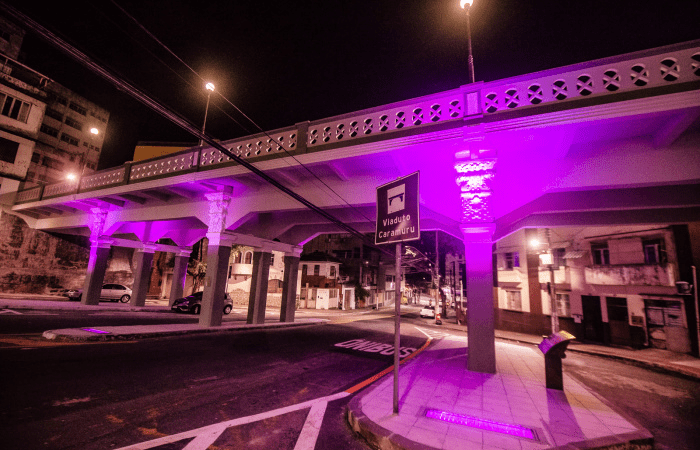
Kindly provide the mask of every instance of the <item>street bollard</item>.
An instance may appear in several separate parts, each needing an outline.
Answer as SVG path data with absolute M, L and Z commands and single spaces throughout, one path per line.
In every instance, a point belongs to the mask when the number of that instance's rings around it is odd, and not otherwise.
M 569 343 L 576 337 L 565 331 L 560 331 L 544 338 L 538 347 L 543 353 L 545 357 L 545 364 L 546 386 L 549 389 L 563 390 L 563 386 L 562 359 L 566 357 L 565 352 Z

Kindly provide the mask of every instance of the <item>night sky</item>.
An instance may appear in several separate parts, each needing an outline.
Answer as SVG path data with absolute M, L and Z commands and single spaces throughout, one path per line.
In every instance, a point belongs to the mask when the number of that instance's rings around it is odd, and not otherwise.
M 218 1 L 104 0 L 53 2 L 42 0 L 11 0 L 11 4 L 127 80 L 198 125 L 202 123 L 206 101 L 203 79 L 215 83 L 217 90 L 265 131 L 459 87 L 468 83 L 466 21 L 458 0 L 394 0 L 318 1 L 238 0 Z M 665 1 L 476 0 L 470 12 L 476 81 L 487 81 L 700 38 L 700 0 Z M 31 34 L 25 37 L 23 62 L 112 112 L 99 168 L 113 167 L 131 159 L 137 141 L 193 142 L 197 139 L 160 117 Z M 260 131 L 222 98 L 213 95 L 206 130 L 218 139 L 226 140 Z M 123 9 L 188 65 L 196 74 L 166 51 L 119 9 Z

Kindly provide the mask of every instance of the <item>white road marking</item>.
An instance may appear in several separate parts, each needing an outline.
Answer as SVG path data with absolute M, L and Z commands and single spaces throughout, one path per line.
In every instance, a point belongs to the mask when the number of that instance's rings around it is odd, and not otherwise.
M 323 420 L 328 402 L 326 401 L 319 401 L 312 406 L 309 412 L 296 444 L 293 450 L 313 450 L 315 447 Z
M 1 311 L 0 309 L 0 314 L 10 314 L 20 315 L 24 314 L 10 309 L 2 309 Z
M 346 397 L 351 394 L 345 392 L 340 392 L 329 396 L 323 397 L 261 413 L 195 429 L 157 439 L 136 444 L 116 450 L 145 450 L 172 443 L 185 439 L 195 437 L 196 439 L 191 442 L 183 450 L 196 450 L 208 448 L 198 446 L 208 441 L 210 446 L 227 428 L 235 426 L 243 425 L 300 410 L 313 407 L 316 403 L 322 402 L 326 403 Z M 198 437 L 202 436 L 201 441 Z M 213 437 L 211 441 L 207 440 Z M 197 446 L 189 447 L 196 444 Z
M 227 428 L 222 426 L 218 428 L 213 429 L 199 435 L 185 447 L 184 446 L 183 450 L 205 450 L 209 448 L 219 437 L 225 430 Z

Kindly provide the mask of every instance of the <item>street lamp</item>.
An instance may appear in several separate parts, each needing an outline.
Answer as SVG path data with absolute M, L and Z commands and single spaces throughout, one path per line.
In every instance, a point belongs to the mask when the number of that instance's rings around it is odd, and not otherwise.
M 85 168 L 87 164 L 87 154 L 89 151 L 89 147 L 85 153 L 80 153 L 79 158 L 78 174 L 72 172 L 66 173 L 66 179 L 72 183 L 76 183 L 76 190 L 79 189 L 80 183 L 81 178 L 83 177 Z M 98 128 L 93 126 L 89 131 L 92 135 L 97 136 L 100 132 Z
M 470 16 L 469 11 L 473 0 L 460 0 L 460 6 L 464 9 L 466 13 L 467 27 L 468 49 L 468 63 L 470 75 L 470 82 L 475 84 L 475 79 L 473 59 L 471 38 L 470 23 Z
M 539 255 L 540 264 L 548 268 L 550 280 L 548 284 L 548 292 L 550 296 L 551 322 L 552 334 L 559 332 L 559 325 L 555 287 L 554 266 L 554 257 L 551 242 L 550 229 L 546 227 L 545 231 L 546 243 L 546 249 L 542 252 Z M 540 247 L 541 244 L 536 238 L 530 242 L 531 247 L 536 249 Z
M 202 130 L 202 134 L 204 134 L 205 130 L 209 104 L 210 100 L 211 93 L 215 90 L 215 87 L 213 83 L 209 82 L 207 82 L 205 86 L 206 90 L 208 91 L 207 100 L 203 125 Z M 199 145 L 202 146 L 204 143 L 203 139 L 200 139 L 200 141 Z

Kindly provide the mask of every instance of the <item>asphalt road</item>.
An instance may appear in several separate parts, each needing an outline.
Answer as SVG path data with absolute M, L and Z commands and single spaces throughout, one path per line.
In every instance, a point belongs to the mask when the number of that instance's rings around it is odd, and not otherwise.
M 655 438 L 656 449 L 671 450 L 700 450 L 700 427 L 697 422 L 700 415 L 700 382 L 672 374 L 662 373 L 610 359 L 568 352 L 563 362 L 564 371 L 571 375 L 612 404 L 615 409 L 631 418 L 650 431 Z
M 0 446 L 4 449 L 115 449 L 234 419 L 260 414 L 340 392 L 380 371 L 392 363 L 392 357 L 335 347 L 336 343 L 360 339 L 389 344 L 393 343 L 393 322 L 389 318 L 338 325 L 320 325 L 284 330 L 194 335 L 113 343 L 0 348 L 4 368 L 0 373 Z M 217 442 L 225 448 L 293 448 L 304 425 L 308 408 L 226 429 Z M 349 398 L 328 402 L 316 448 L 367 449 L 366 445 L 355 437 L 344 422 L 341 411 Z M 417 348 L 425 342 L 426 337 L 407 325 L 403 331 L 402 344 Z M 189 438 L 158 449 L 181 449 L 189 442 Z

